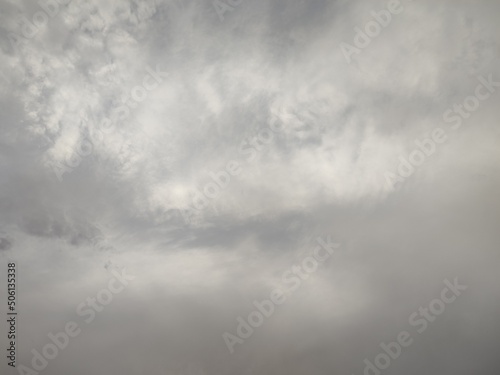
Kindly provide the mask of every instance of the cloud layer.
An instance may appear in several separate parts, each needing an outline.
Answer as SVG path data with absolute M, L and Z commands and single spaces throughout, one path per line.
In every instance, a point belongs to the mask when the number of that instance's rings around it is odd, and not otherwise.
M 10 259 L 18 264 L 19 321 L 18 364 L 31 365 L 32 349 L 43 350 L 49 332 L 62 331 L 67 321 L 78 321 L 83 331 L 41 373 L 104 374 L 363 374 L 366 358 L 372 361 L 381 351 L 380 343 L 394 341 L 402 330 L 410 330 L 414 341 L 382 374 L 498 374 L 497 350 L 500 341 L 498 271 L 499 171 L 498 88 L 462 119 L 462 126 L 455 130 L 443 115 L 474 96 L 481 76 L 499 82 L 499 2 L 402 1 L 401 9 L 370 43 L 347 61 L 340 44 L 355 45 L 356 33 L 389 5 L 385 2 L 332 0 L 227 2 L 222 21 L 211 1 L 78 1 L 43 7 L 37 2 L 0 0 L 0 211 L 0 258 L 3 270 Z M 270 318 L 230 354 L 222 333 L 236 333 L 239 316 L 246 318 L 255 308 L 252 302 L 269 298 L 270 292 L 284 283 L 281 275 L 313 252 L 317 236 L 330 237 L 341 245 L 335 255 L 320 265 Z M 408 323 L 408 316 L 440 296 L 445 281 L 457 278 L 468 287 L 421 335 Z M 114 270 L 124 268 L 136 278 L 89 324 L 84 323 L 75 308 L 107 286 Z M 436 128 L 442 128 L 448 139 L 397 185 L 388 184 L 387 172 L 397 174 L 402 158 L 408 161 L 418 142 L 430 138 Z M 215 176 L 229 176 L 228 184 L 214 185 Z M 1 287 L 0 301 L 6 301 L 6 288 Z M 4 357 L 0 365 L 9 370 Z

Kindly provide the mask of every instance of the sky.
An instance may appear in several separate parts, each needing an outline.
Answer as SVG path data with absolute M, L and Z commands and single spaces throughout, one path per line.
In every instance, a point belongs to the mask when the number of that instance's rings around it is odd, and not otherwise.
M 16 369 L 4 354 L 0 359 L 1 374 L 286 375 L 499 374 L 500 290 L 497 268 L 500 264 L 500 161 L 498 120 L 500 113 L 500 2 L 493 0 L 389 1 L 367 0 L 106 0 L 0 0 L 0 299 L 2 347 L 8 348 L 7 264 L 16 263 Z M 50 337 L 60 332 L 69 339 L 58 348 Z M 73 323 L 78 327 L 71 337 L 67 327 Z

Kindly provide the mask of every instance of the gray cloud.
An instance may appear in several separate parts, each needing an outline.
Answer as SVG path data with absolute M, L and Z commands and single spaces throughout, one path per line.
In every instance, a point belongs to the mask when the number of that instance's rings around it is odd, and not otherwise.
M 497 348 L 499 343 L 498 232 L 499 213 L 498 186 L 500 182 L 497 121 L 499 92 L 491 93 L 456 131 L 442 118 L 445 111 L 475 94 L 479 76 L 499 78 L 498 2 L 403 2 L 404 10 L 348 64 L 339 45 L 353 42 L 357 27 L 361 28 L 388 4 L 380 1 L 242 1 L 220 19 L 210 1 L 71 1 L 33 35 L 12 46 L 12 33 L 23 36 L 22 16 L 31 19 L 41 9 L 37 3 L 0 0 L 0 251 L 0 267 L 13 260 L 17 262 L 19 306 L 18 364 L 30 365 L 32 348 L 40 351 L 49 340 L 46 334 L 62 330 L 68 321 L 76 321 L 83 330 L 41 373 L 54 374 L 275 374 L 363 374 L 365 358 L 373 362 L 384 344 L 396 340 L 399 333 L 407 329 L 414 341 L 382 374 L 498 374 Z M 282 274 L 313 251 L 318 236 L 329 236 L 342 245 L 336 254 L 318 268 L 232 355 L 221 337 L 225 331 L 236 335 L 238 316 L 247 318 L 257 300 L 269 299 L 271 291 L 283 284 Z M 397 171 L 401 157 L 408 158 L 418 140 L 426 139 L 438 126 L 446 130 L 447 140 L 395 189 L 388 187 L 384 173 Z M 408 317 L 440 296 L 444 280 L 457 278 L 469 288 L 420 334 L 409 324 Z M 136 277 L 89 325 L 76 312 L 77 306 L 106 288 L 114 270 L 124 269 Z M 242 172 L 200 211 L 192 202 L 213 180 L 211 174 L 226 170 L 229 161 L 237 161 Z M 275 124 L 281 128 L 266 145 L 258 136 Z M 0 287 L 0 301 L 6 301 L 7 287 Z M 101 124 L 106 118 L 113 121 L 108 131 Z M 88 154 L 83 146 L 89 138 L 93 146 Z M 187 210 L 193 215 L 188 223 L 181 213 Z M 4 357 L 0 366 L 10 370 Z M 56 175 L 65 168 L 61 182 Z M 0 335 L 6 341 L 5 326 Z

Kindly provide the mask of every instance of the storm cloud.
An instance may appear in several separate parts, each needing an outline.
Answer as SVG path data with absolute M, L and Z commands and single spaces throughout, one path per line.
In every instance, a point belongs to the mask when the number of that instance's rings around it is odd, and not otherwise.
M 18 1 L 0 0 L 0 265 L 3 276 L 9 262 L 16 262 L 18 305 L 17 363 L 43 374 L 299 375 L 498 374 L 500 336 L 499 235 L 500 132 L 499 1 L 412 1 L 278 0 L 274 1 L 126 0 Z M 81 331 L 40 371 L 33 368 L 33 349 L 42 354 L 51 333 L 64 332 L 68 322 L 75 322 Z M 320 247 L 318 238 L 329 239 L 339 245 L 331 255 Z M 23 374 L 1 357 L 2 373 Z M 395 341 L 402 351 L 392 357 L 384 347 Z M 6 313 L 7 286 L 1 281 L 0 300 Z M 7 346 L 7 325 L 0 325 L 0 340 Z M 408 346 L 397 343 L 402 332 L 408 332 Z M 282 303 L 272 302 L 275 290 L 283 292 Z M 455 294 L 449 283 L 466 286 Z

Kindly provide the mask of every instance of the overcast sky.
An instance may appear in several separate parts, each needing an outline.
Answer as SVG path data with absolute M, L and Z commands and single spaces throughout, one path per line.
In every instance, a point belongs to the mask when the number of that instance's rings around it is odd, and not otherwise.
M 382 350 L 380 344 L 394 341 L 405 330 L 413 341 L 381 374 L 498 375 L 500 368 L 498 349 L 500 342 L 500 198 L 500 105 L 500 0 L 404 1 L 396 5 L 376 0 L 218 0 L 78 0 L 55 2 L 19 0 L 0 0 L 0 310 L 5 321 L 7 295 L 6 274 L 8 260 L 17 262 L 18 312 L 17 365 L 32 367 L 32 348 L 40 352 L 49 341 L 48 334 L 63 331 L 67 322 L 75 321 L 82 330 L 39 374 L 180 375 L 361 375 Z M 224 332 L 237 336 L 238 316 L 244 319 L 277 288 L 286 289 L 282 276 L 315 252 L 318 237 L 339 244 L 334 253 L 316 267 L 251 336 L 229 347 Z M 468 286 L 421 334 L 408 318 L 441 296 L 446 280 Z M 108 287 L 108 282 L 123 270 L 134 277 L 89 324 L 76 312 L 79 305 Z M 21 374 L 1 355 L 1 373 Z M 7 347 L 7 323 L 0 324 L 0 347 Z

